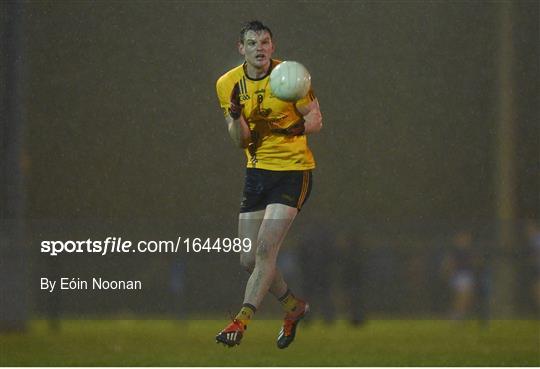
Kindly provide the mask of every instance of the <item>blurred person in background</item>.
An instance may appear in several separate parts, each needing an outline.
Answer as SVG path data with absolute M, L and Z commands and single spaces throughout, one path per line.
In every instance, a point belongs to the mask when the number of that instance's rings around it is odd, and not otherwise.
M 335 265 L 335 253 L 333 247 L 334 241 L 332 232 L 322 219 L 318 219 L 310 223 L 307 229 L 304 236 L 299 244 L 299 252 L 300 268 L 302 276 L 302 290 L 307 299 L 312 303 L 312 318 L 316 315 L 320 314 L 326 323 L 332 323 L 335 319 L 336 308 L 334 301 L 334 290 L 332 277 Z
M 178 319 L 182 319 L 185 315 L 186 302 L 185 299 L 186 271 L 186 266 L 184 260 L 176 256 L 174 259 L 170 261 L 169 269 L 170 273 L 169 288 L 171 294 L 172 302 L 171 306 L 173 315 Z
M 490 304 L 492 292 L 492 257 L 489 251 L 492 248 L 483 248 L 482 253 L 479 252 L 476 261 L 476 270 L 477 280 L 476 293 L 478 302 L 478 306 L 477 310 L 480 323 L 484 326 L 487 326 L 491 315 L 491 309 Z
M 62 304 L 61 293 L 55 292 L 46 294 L 46 308 L 48 324 L 51 331 L 58 332 L 61 328 L 61 322 Z M 55 280 L 59 280 L 63 274 L 62 272 L 63 268 L 63 265 L 60 258 L 53 257 L 51 258 L 47 258 L 46 261 L 47 275 L 51 278 Z
M 454 235 L 451 248 L 446 257 L 443 263 L 443 273 L 446 277 L 453 295 L 452 298 L 452 311 L 451 315 L 452 319 L 459 320 L 464 319 L 472 310 L 475 297 L 475 291 L 477 286 L 476 265 L 476 258 L 474 253 L 472 236 L 471 232 L 463 230 Z
M 344 302 L 349 322 L 355 326 L 362 325 L 365 321 L 365 315 L 363 289 L 363 281 L 365 277 L 365 268 L 363 264 L 366 258 L 363 251 L 360 239 L 356 232 L 343 229 L 337 235 L 335 241 L 336 259 L 340 278 L 340 282 L 344 296 Z
M 529 267 L 530 282 L 529 289 L 533 308 L 536 314 L 540 314 L 540 226 L 538 221 L 531 220 L 526 224 L 527 259 Z

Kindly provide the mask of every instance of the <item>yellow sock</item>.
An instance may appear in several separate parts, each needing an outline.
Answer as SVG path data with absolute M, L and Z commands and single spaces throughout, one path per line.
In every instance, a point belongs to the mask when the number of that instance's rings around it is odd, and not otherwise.
M 244 303 L 240 311 L 235 318 L 235 319 L 239 321 L 246 327 L 248 323 L 252 318 L 256 311 L 256 308 L 252 305 L 248 303 Z
M 283 308 L 286 312 L 291 313 L 295 311 L 299 304 L 300 300 L 295 297 L 292 293 L 290 289 L 287 290 L 287 291 L 279 300 Z

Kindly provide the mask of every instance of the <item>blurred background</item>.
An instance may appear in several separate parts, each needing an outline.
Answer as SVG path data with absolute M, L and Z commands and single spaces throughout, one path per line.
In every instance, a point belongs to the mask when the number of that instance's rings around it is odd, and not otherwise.
M 492 2 L 295 2 L 5 1 L 0 4 L 1 55 L 0 200 L 0 322 L 3 329 L 23 329 L 28 319 L 75 317 L 226 317 L 226 311 L 238 309 L 247 277 L 235 254 L 140 254 L 115 256 L 63 255 L 55 257 L 39 254 L 41 240 L 102 240 L 111 235 L 131 240 L 163 240 L 184 237 L 235 237 L 245 163 L 244 153 L 232 146 L 214 90 L 218 76 L 242 62 L 235 45 L 242 22 L 258 18 L 272 28 L 278 59 L 300 61 L 309 69 L 324 118 L 324 130 L 308 139 L 317 161 L 312 194 L 283 245 L 279 263 L 297 294 L 310 300 L 315 309 L 314 317 L 330 322 L 342 318 L 358 325 L 373 317 L 517 319 L 537 316 L 540 303 L 540 284 L 539 5 L 538 1 Z M 145 285 L 142 291 L 66 292 L 50 294 L 39 290 L 39 278 L 64 276 L 86 278 L 97 275 L 109 279 L 141 279 Z M 276 316 L 279 306 L 268 298 L 260 315 Z

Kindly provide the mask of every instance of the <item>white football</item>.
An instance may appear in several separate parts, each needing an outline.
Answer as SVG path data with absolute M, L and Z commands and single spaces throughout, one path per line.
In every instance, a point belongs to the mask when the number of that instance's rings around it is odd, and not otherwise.
M 296 101 L 306 96 L 309 91 L 311 84 L 311 77 L 307 69 L 300 63 L 293 61 L 284 61 L 276 66 L 272 71 L 270 75 L 270 85 L 273 95 L 282 100 L 290 102 Z

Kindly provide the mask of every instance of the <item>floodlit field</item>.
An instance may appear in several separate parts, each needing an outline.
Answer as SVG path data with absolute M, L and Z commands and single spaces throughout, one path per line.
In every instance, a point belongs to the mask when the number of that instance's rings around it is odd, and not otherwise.
M 142 320 L 88 321 L 63 321 L 59 332 L 52 332 L 44 321 L 33 322 L 26 334 L 0 334 L 0 365 L 7 366 L 235 366 L 540 366 L 540 325 L 538 321 L 493 321 L 488 328 L 481 328 L 477 322 L 464 322 L 416 320 L 387 320 L 371 321 L 359 328 L 354 328 L 341 321 L 331 325 L 315 322 L 299 327 L 297 341 L 286 350 L 278 350 L 275 345 L 275 338 L 279 329 L 280 321 L 259 320 L 252 322 L 241 345 L 231 349 L 215 344 L 214 335 L 224 326 L 225 320 L 194 320 L 190 321 Z

